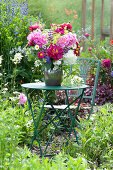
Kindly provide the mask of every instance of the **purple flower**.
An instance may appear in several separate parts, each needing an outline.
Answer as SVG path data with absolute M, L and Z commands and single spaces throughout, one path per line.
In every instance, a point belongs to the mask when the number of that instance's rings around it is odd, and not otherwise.
M 113 71 L 111 71 L 111 75 L 113 78 Z
M 43 99 L 39 99 L 39 103 L 42 103 L 43 101 Z
M 46 62 L 49 63 L 51 63 L 51 61 L 50 57 L 46 56 L 45 59 L 46 57 Z

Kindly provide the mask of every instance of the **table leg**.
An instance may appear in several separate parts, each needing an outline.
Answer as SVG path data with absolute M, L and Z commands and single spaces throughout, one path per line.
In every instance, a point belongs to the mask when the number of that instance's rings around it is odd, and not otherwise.
M 39 123 L 39 122 L 41 118 L 42 113 L 44 106 L 47 96 L 47 95 L 46 93 L 45 97 L 42 107 L 39 117 L 37 123 L 37 125 L 36 125 L 33 112 L 31 103 L 28 97 L 28 94 L 26 88 L 25 91 L 27 98 L 29 107 L 31 111 L 34 124 L 35 128 L 34 136 L 33 137 L 30 147 L 31 148 L 33 144 L 33 142 L 36 136 L 39 144 L 39 145 L 41 156 L 42 158 L 43 153 L 42 155 L 42 151 L 39 139 L 39 135 L 37 131 L 37 130 Z
M 72 124 L 71 127 L 69 134 L 69 139 L 72 131 L 73 130 L 76 138 L 77 144 L 79 144 L 77 134 L 74 128 L 75 122 L 76 122 L 75 119 L 78 112 L 81 101 L 84 93 L 84 89 L 83 88 L 81 95 L 79 96 L 79 100 L 78 107 L 77 105 L 76 111 L 73 118 L 72 113 L 72 112 L 69 106 L 70 106 L 70 104 L 74 103 L 72 102 L 73 103 L 69 103 L 69 100 L 67 90 L 65 90 L 66 98 L 66 99 L 68 106 L 69 114 L 71 121 Z M 76 100 L 74 100 L 75 103 Z

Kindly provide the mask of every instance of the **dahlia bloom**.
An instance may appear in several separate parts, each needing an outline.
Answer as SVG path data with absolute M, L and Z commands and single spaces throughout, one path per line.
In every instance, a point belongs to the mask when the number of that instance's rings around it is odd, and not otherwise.
M 106 59 L 102 60 L 102 66 L 106 68 L 110 68 L 111 64 L 111 63 L 110 59 Z
M 19 104 L 23 104 L 26 103 L 27 99 L 27 98 L 22 92 L 19 96 Z
M 63 49 L 59 46 L 55 44 L 54 45 L 52 44 L 51 43 L 50 48 L 47 49 L 47 54 L 49 57 L 55 59 L 53 60 L 58 60 L 63 57 Z
M 42 51 L 40 51 L 37 55 L 39 59 L 41 59 L 45 57 L 45 53 Z
M 74 49 L 74 55 L 75 53 L 77 57 L 78 55 L 79 57 L 80 53 L 79 49 Z

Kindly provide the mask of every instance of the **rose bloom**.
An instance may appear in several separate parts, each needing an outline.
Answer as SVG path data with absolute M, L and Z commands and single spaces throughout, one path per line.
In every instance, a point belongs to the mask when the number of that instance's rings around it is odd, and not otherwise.
M 109 68 L 111 66 L 111 62 L 110 59 L 106 59 L 102 60 L 102 66 L 106 68 Z
M 23 104 L 26 103 L 27 99 L 27 98 L 22 92 L 19 96 L 19 104 Z

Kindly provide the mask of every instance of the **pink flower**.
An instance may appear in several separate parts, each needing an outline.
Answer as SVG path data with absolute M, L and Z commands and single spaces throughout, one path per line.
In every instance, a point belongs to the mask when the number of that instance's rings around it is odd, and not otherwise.
M 19 104 L 23 104 L 26 103 L 27 99 L 27 98 L 22 92 L 19 96 Z
M 91 53 L 92 48 L 90 47 L 89 46 L 88 51 L 90 51 Z
M 110 59 L 106 59 L 102 60 L 102 66 L 106 68 L 109 68 L 111 66 L 111 62 Z
M 47 49 L 47 56 L 50 56 L 48 57 L 55 59 L 53 60 L 58 60 L 63 57 L 63 49 L 59 46 L 55 44 L 53 44 L 55 45 L 51 44 L 49 49 Z
M 42 51 L 41 51 L 36 55 L 39 56 L 37 57 L 41 59 L 45 57 L 45 53 Z
M 91 34 L 85 33 L 85 37 L 89 37 L 90 35 Z
M 29 45 L 32 46 L 32 44 L 36 44 L 39 45 L 40 48 L 42 48 L 42 46 L 48 43 L 48 40 L 45 34 L 41 34 L 41 33 L 40 29 L 37 33 L 37 31 L 31 32 L 27 37 L 28 42 L 29 40 Z
M 58 42 L 57 40 L 57 44 L 63 48 L 66 46 L 71 46 L 76 43 L 76 36 L 70 32 L 65 35 L 64 34 L 61 38 L 60 37 Z

